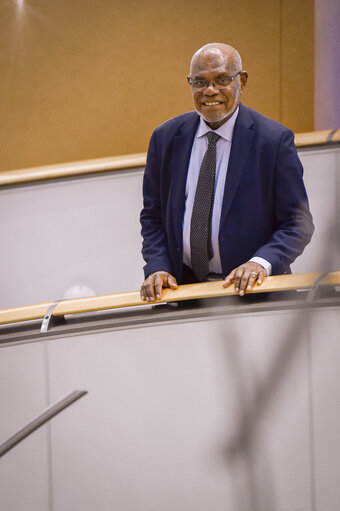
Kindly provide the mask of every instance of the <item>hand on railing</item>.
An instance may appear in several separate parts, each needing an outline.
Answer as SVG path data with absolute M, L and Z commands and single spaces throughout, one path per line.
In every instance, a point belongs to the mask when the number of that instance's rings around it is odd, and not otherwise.
M 151 302 L 161 298 L 163 288 L 177 289 L 178 285 L 176 279 L 172 275 L 165 271 L 159 271 L 149 275 L 142 285 L 140 293 L 142 300 L 151 301 Z

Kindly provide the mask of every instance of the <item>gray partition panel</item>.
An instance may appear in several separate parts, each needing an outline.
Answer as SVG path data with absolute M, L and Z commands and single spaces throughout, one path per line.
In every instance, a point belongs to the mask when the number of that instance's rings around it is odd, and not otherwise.
M 72 413 L 72 421 L 65 415 L 56 418 L 52 423 L 55 511 L 91 510 L 150 511 L 184 509 L 188 511 L 227 510 L 311 509 L 310 446 L 307 352 L 305 332 L 290 348 L 292 352 L 287 359 L 283 325 L 290 321 L 289 313 L 263 314 L 211 321 L 192 321 L 89 335 L 50 342 L 51 394 L 55 398 L 69 387 L 85 387 L 89 389 L 88 397 Z M 272 370 L 282 362 L 282 373 Z
M 23 382 L 27 381 L 27 395 L 31 395 L 29 383 L 36 365 L 38 375 L 42 373 L 42 352 L 47 353 L 43 363 L 45 380 L 40 375 L 41 387 L 32 392 L 38 396 L 49 395 L 50 402 L 55 402 L 77 387 L 89 390 L 86 397 L 51 421 L 50 486 L 45 473 L 37 486 L 38 467 L 48 471 L 43 452 L 41 465 L 37 466 L 34 438 L 48 450 L 48 438 L 37 440 L 36 432 L 2 458 L 6 500 L 16 511 L 22 509 L 21 494 L 16 490 L 20 481 L 25 493 L 27 486 L 23 475 L 31 459 L 35 468 L 29 476 L 32 480 L 32 490 L 41 499 L 49 497 L 50 511 L 99 510 L 140 511 L 184 509 L 188 511 L 250 511 L 304 509 L 314 511 L 336 511 L 339 498 L 340 449 L 338 396 L 340 391 L 338 372 L 339 361 L 340 297 L 336 289 L 329 289 L 316 296 L 314 304 L 306 311 L 304 307 L 305 293 L 285 293 L 273 296 L 238 297 L 184 303 L 177 307 L 168 306 L 67 317 L 64 324 L 54 325 L 49 332 L 41 334 L 27 328 L 27 337 L 23 336 L 23 328 L 12 325 L 13 336 L 0 349 L 5 355 L 5 377 L 3 381 L 1 407 L 10 415 L 8 424 L 18 426 L 14 416 L 19 414 L 25 395 Z M 35 511 L 48 509 L 30 497 L 24 511 Z M 15 394 L 15 376 L 22 373 L 19 393 Z M 32 399 L 23 404 L 29 409 L 34 403 Z M 18 468 L 19 479 L 15 477 L 15 462 Z M 26 453 L 25 461 L 17 452 Z M 15 347 L 10 342 L 23 342 Z
M 70 288 L 85 288 L 85 294 L 104 294 L 138 289 L 143 277 L 139 218 L 142 202 L 142 170 L 130 170 L 75 179 L 71 179 L 0 189 L 0 232 L 2 243 L 0 258 L 1 283 L 0 290 L 0 308 L 61 299 Z
M 326 510 L 335 511 L 339 508 L 340 486 L 340 468 L 339 464 L 340 454 L 340 420 L 339 407 L 340 385 L 339 371 L 340 363 L 340 309 L 330 309 L 315 314 L 312 319 L 311 332 L 313 359 L 312 387 L 315 445 L 314 449 L 315 465 L 315 477 L 316 485 L 315 492 L 316 510 Z
M 315 231 L 311 242 L 306 248 L 302 256 L 300 256 L 292 266 L 292 272 L 297 273 L 320 271 L 332 271 L 340 268 L 340 148 L 325 148 L 321 149 L 301 151 L 299 155 L 304 166 L 304 179 L 309 198 L 315 226 Z
M 4 188 L 0 188 L 0 235 L 1 239 L 0 264 L 0 308 L 4 308 L 46 301 L 53 301 L 68 296 L 114 293 L 139 289 L 143 278 L 139 216 L 142 205 L 142 169 L 87 176 L 73 179 L 57 180 Z M 305 180 L 316 228 L 313 240 L 304 253 L 293 265 L 293 272 L 328 270 L 340 268 L 340 161 L 340 146 L 327 147 L 299 152 L 305 168 Z M 335 235 L 328 235 L 332 222 L 335 226 Z M 329 262 L 325 263 L 325 254 Z
M 43 344 L 35 344 L 5 347 L 1 348 L 0 360 L 0 444 L 4 441 L 19 428 L 23 426 L 46 406 L 47 400 L 46 370 Z M 0 511 L 49 511 L 50 491 L 50 469 L 48 453 L 48 431 L 46 425 L 0 459 Z

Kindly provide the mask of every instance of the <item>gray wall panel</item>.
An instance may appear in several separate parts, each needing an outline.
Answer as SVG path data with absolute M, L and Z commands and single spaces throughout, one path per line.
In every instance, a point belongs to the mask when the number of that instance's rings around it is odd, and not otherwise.
M 34 344 L 1 348 L 0 365 L 0 407 L 1 411 L 0 428 L 0 442 L 4 441 L 39 413 L 47 406 L 46 383 L 43 352 L 44 346 L 40 344 Z M 0 510 L 5 511 L 47 511 L 49 507 L 49 475 L 47 433 L 47 426 L 44 426 L 4 455 L 0 460 Z
M 142 170 L 132 170 L 95 176 L 0 189 L 0 234 L 2 242 L 0 254 L 0 308 L 22 305 L 62 298 L 67 290 L 76 286 L 82 286 L 100 294 L 134 290 L 139 288 L 143 278 L 139 216 L 142 205 Z M 340 268 L 340 205 L 340 184 L 339 147 L 300 152 L 305 168 L 305 180 L 316 228 L 312 242 L 300 258 L 293 265 L 293 272 L 315 271 Z M 329 235 L 331 223 L 337 218 L 336 234 Z M 324 253 L 330 262 L 325 264 Z
M 340 150 L 330 149 L 325 148 L 321 150 L 306 151 L 299 154 L 305 170 L 304 175 L 304 179 L 309 198 L 310 206 L 314 221 L 315 227 L 315 231 L 311 242 L 306 248 L 302 256 L 300 256 L 292 266 L 292 272 L 297 273 L 331 270 L 336 270 L 340 268 L 339 247 L 340 238 L 339 233 L 339 221 L 338 216 L 340 201 L 340 190 L 339 185 L 340 169 L 338 165 Z
M 48 462 L 46 444 L 47 446 L 47 431 L 45 426 L 8 452 L 0 460 L 0 509 L 3 511 L 52 511 L 49 506 Z
M 340 318 L 339 309 L 331 309 L 316 313 L 313 317 L 311 332 L 313 361 L 313 385 L 312 390 L 313 400 L 315 450 L 315 466 L 316 498 L 317 510 L 337 511 L 339 507 L 340 469 L 340 421 L 339 406 L 340 384 L 339 374 L 340 360 Z
M 0 364 L 0 398 L 1 406 L 0 439 L 3 440 L 26 423 L 26 422 L 39 413 L 47 406 L 47 398 L 45 385 L 46 381 L 44 362 L 44 346 L 41 344 L 29 344 L 31 345 L 10 346 L 1 348 Z M 20 406 L 16 405 L 20 402 Z
M 46 511 L 53 497 L 53 511 L 94 510 L 145 511 L 183 509 L 197 511 L 234 509 L 238 511 L 253 511 L 290 509 L 337 510 L 340 484 L 340 423 L 338 406 L 340 353 L 339 346 L 340 317 L 338 308 L 327 307 L 304 316 L 288 311 L 251 312 L 221 317 L 176 319 L 174 313 L 167 323 L 152 322 L 135 327 L 70 336 L 66 334 L 58 339 L 1 348 L 0 367 L 1 440 L 6 437 L 46 406 L 48 392 L 53 403 L 76 389 L 89 390 L 85 397 L 53 419 L 51 423 L 51 459 L 47 454 L 48 438 L 45 426 L 18 445 L 0 460 L 0 508 L 9 511 Z
M 289 325 L 288 313 L 245 316 L 218 321 L 199 321 L 94 334 L 49 342 L 49 361 L 51 369 L 51 394 L 54 400 L 71 388 L 86 388 L 90 393 L 69 412 L 55 418 L 52 425 L 55 511 L 70 511 L 75 509 L 108 511 L 113 509 L 141 511 L 184 509 L 188 511 L 236 509 L 240 511 L 271 509 L 310 509 L 311 503 L 309 435 L 309 416 L 306 339 L 305 334 L 287 347 L 283 325 Z
M 128 171 L 71 180 L 55 181 L 0 190 L 0 231 L 3 242 L 0 257 L 1 286 L 0 291 L 0 307 L 2 308 L 59 299 L 71 286 L 80 285 L 90 288 L 97 294 L 103 294 L 138 289 L 143 276 L 142 269 L 141 242 L 139 218 L 142 202 L 141 190 L 142 184 L 142 171 Z

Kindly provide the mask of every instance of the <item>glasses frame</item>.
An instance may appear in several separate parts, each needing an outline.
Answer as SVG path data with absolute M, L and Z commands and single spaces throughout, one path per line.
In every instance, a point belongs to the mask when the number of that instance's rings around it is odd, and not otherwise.
M 214 80 L 210 81 L 201 79 L 203 80 L 200 81 L 205 81 L 206 85 L 202 87 L 195 87 L 193 84 L 193 80 L 189 75 L 187 78 L 189 85 L 191 85 L 192 89 L 199 90 L 204 90 L 206 89 L 211 85 L 209 84 L 213 84 L 214 88 L 221 90 L 227 88 L 234 79 L 239 75 L 244 73 L 245 72 L 241 70 L 233 76 L 231 77 L 224 77 L 229 80 L 227 85 L 223 86 L 216 84 Z

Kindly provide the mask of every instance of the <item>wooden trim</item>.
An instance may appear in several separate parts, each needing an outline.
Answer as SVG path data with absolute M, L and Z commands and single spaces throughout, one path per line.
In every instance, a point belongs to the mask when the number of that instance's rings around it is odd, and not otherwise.
M 144 168 L 146 161 L 146 153 L 139 153 L 129 155 L 95 159 L 69 163 L 52 165 L 0 172 L 0 186 L 6 186 L 46 180 L 79 176 L 95 173 L 137 168 Z M 295 134 L 295 144 L 297 148 L 307 147 L 311 147 L 319 145 L 327 145 L 340 142 L 340 130 L 326 130 L 314 132 Z
M 0 310 L 0 325 L 10 323 L 37 320 L 42 319 L 49 308 L 54 302 L 47 302 L 45 303 L 16 307 L 5 309 Z
M 63 300 L 56 306 L 53 312 L 53 316 L 60 316 L 70 314 L 82 313 L 137 306 L 150 304 L 141 300 L 139 291 L 129 292 L 74 299 Z M 222 281 L 192 284 L 179 286 L 177 290 L 165 289 L 162 298 L 152 303 L 162 303 L 192 299 L 230 296 L 235 294 L 234 285 L 230 286 L 226 289 L 222 287 Z M 306 274 L 299 274 L 272 276 L 265 279 L 261 286 L 256 286 L 248 293 L 275 292 L 310 288 L 321 274 L 319 273 L 308 273 Z M 0 324 L 8 324 L 16 322 L 27 321 L 42 319 L 53 302 L 0 310 Z M 322 285 L 340 285 L 340 271 L 329 273 L 322 283 Z
M 297 148 L 305 147 L 309 147 L 323 145 L 327 145 L 340 142 L 340 129 L 336 130 L 330 130 L 318 131 L 307 133 L 301 133 L 295 135 L 295 144 Z
M 129 155 L 87 160 L 76 162 L 38 167 L 2 172 L 0 172 L 0 186 L 5 186 L 37 181 L 80 176 L 95 173 L 144 167 L 146 162 L 146 153 L 139 153 Z

